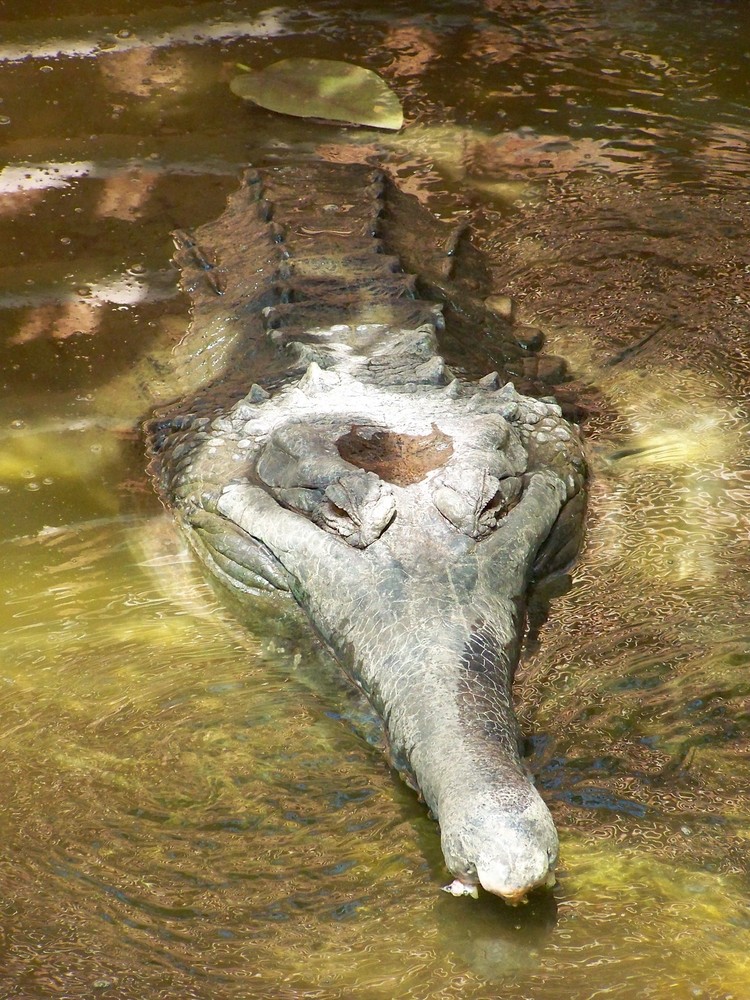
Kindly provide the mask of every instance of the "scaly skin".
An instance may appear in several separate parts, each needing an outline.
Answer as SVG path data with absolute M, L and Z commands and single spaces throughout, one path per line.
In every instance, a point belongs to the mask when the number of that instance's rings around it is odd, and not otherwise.
M 523 626 L 524 596 L 535 570 L 568 562 L 578 548 L 582 526 L 584 466 L 579 436 L 553 401 L 528 398 L 493 374 L 475 383 L 456 379 L 438 352 L 436 332 L 443 324 L 441 306 L 416 296 L 414 280 L 384 246 L 382 232 L 409 213 L 434 237 L 434 222 L 374 171 L 329 165 L 315 169 L 307 199 L 297 196 L 298 175 L 284 168 L 248 180 L 219 221 L 205 228 L 196 243 L 181 236 L 179 260 L 194 301 L 191 360 L 199 388 L 148 425 L 153 471 L 162 494 L 184 524 L 194 548 L 210 571 L 240 594 L 271 587 L 290 592 L 351 678 L 360 686 L 384 720 L 392 763 L 422 795 L 440 825 L 444 857 L 459 892 L 477 885 L 515 902 L 531 888 L 553 881 L 558 841 L 552 818 L 522 764 L 510 690 Z M 457 327 L 502 330 L 510 369 L 519 356 L 509 333 L 482 303 L 482 285 L 428 266 L 420 284 L 441 296 Z

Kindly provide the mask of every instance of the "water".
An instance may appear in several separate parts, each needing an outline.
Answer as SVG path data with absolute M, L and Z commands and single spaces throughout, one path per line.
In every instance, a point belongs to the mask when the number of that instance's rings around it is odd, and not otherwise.
M 588 998 L 747 997 L 750 974 L 748 739 L 748 223 L 750 28 L 742 0 L 566 0 L 342 5 L 315 0 L 303 9 L 224 0 L 181 7 L 114 0 L 39 1 L 0 9 L 2 200 L 0 460 L 3 632 L 0 678 L 0 997 L 224 998 Z M 471 212 L 524 319 L 547 327 L 553 349 L 570 360 L 586 405 L 593 472 L 587 546 L 569 589 L 529 644 L 517 696 L 531 739 L 530 760 L 562 834 L 562 867 L 556 892 L 515 910 L 494 899 L 455 900 L 437 891 L 444 877 L 435 826 L 347 719 L 352 709 L 304 625 L 288 605 L 260 602 L 247 629 L 235 623 L 186 561 L 152 498 L 133 424 L 144 409 L 137 358 L 182 334 L 188 317 L 169 265 L 171 228 L 196 226 L 219 213 L 240 165 L 282 155 L 367 155 L 376 146 L 404 184 L 446 217 Z M 243 106 L 227 92 L 234 63 L 257 64 L 296 54 L 349 59 L 383 72 L 403 98 L 411 128 L 396 138 L 278 119 Z

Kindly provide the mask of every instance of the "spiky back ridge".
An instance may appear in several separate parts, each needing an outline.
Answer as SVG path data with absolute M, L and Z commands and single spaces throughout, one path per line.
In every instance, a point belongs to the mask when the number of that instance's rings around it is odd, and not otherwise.
M 550 387 L 534 381 L 540 370 L 536 352 L 521 345 L 509 323 L 486 306 L 495 291 L 486 258 L 469 243 L 464 226 L 448 227 L 401 190 L 381 171 L 360 165 L 319 163 L 248 171 L 221 216 L 191 235 L 176 233 L 175 262 L 182 271 L 182 286 L 191 298 L 192 316 L 189 332 L 175 350 L 170 369 L 175 399 L 146 426 L 154 474 L 168 500 L 176 468 L 187 464 L 213 422 L 227 414 L 255 386 L 256 399 L 302 377 L 312 361 L 324 368 L 356 362 L 360 379 L 406 389 L 422 383 L 445 384 L 452 376 L 437 346 L 437 332 L 453 367 L 478 375 L 493 365 L 500 373 L 500 384 L 510 378 L 523 391 L 550 392 Z

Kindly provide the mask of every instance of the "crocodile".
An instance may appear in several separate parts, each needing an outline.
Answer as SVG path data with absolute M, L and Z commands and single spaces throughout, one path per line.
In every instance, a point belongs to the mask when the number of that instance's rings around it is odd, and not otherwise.
M 561 360 L 540 354 L 540 332 L 514 322 L 512 301 L 497 293 L 488 257 L 474 245 L 465 227 L 443 223 L 380 169 L 365 165 L 318 162 L 248 170 L 221 217 L 190 234 L 177 232 L 175 259 L 192 302 L 191 325 L 173 360 L 174 373 L 185 390 L 145 423 L 152 478 L 208 572 L 242 601 L 265 589 L 286 592 L 304 609 L 314 629 L 381 718 L 389 761 L 422 798 L 438 822 L 451 893 L 478 895 L 478 885 L 512 903 L 554 880 L 559 842 L 552 817 L 522 759 L 511 689 L 523 633 L 527 593 L 532 580 L 568 564 L 578 551 L 583 531 L 586 471 L 580 430 L 566 418 L 550 389 L 563 370 Z M 478 377 L 489 355 L 497 369 Z

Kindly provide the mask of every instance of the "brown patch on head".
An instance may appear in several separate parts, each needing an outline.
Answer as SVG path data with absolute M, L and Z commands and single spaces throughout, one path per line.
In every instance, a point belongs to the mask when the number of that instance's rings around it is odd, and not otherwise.
M 354 425 L 348 433 L 339 438 L 336 444 L 339 453 L 344 460 L 364 470 L 373 472 L 386 481 L 399 486 L 407 486 L 421 481 L 427 473 L 444 465 L 453 454 L 452 440 L 434 425 L 431 433 L 426 435 L 415 435 L 403 434 L 368 426 Z

